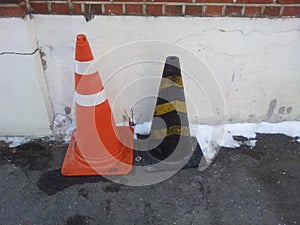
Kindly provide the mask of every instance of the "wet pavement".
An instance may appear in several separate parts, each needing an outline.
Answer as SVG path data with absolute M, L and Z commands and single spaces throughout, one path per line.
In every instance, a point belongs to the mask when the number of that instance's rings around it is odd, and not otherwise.
M 184 169 L 165 181 L 153 185 L 136 187 L 114 183 L 102 177 L 64 177 L 60 175 L 60 169 L 67 145 L 54 142 L 34 141 L 15 148 L 10 148 L 4 143 L 0 143 L 0 225 L 85 225 L 104 225 L 108 224 L 119 225 L 159 224 L 168 225 L 234 225 L 285 225 L 300 224 L 300 144 L 295 139 L 282 135 L 257 135 L 257 145 L 253 148 L 245 146 L 235 149 L 222 148 L 212 165 L 205 171 L 199 172 L 197 168 Z

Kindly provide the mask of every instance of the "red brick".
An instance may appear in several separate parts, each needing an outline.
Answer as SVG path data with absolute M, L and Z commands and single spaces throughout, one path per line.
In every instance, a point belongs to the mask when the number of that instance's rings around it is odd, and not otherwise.
M 186 15 L 197 16 L 201 16 L 202 14 L 202 6 L 199 6 L 187 5 L 185 9 L 185 13 Z
M 47 4 L 46 2 L 44 3 L 31 3 L 31 8 L 33 12 L 33 13 L 42 14 L 47 14 L 49 13 Z
M 282 16 L 292 16 L 299 17 L 300 15 L 300 7 L 285 7 L 284 11 L 283 12 Z
M 228 16 L 241 16 L 242 7 L 240 6 L 226 6 L 226 8 L 225 15 Z
M 1 6 L 3 4 L 15 4 L 15 5 L 19 4 L 19 0 L 0 0 L 0 2 Z
M 56 14 L 70 14 L 70 11 L 68 3 L 52 3 L 51 6 L 51 13 Z
M 89 1 L 96 2 L 100 2 L 98 3 L 103 2 L 108 2 L 111 0 L 82 0 L 84 3 L 86 1 L 91 2 Z M 71 0 L 74 1 L 79 1 L 77 0 Z
M 162 5 L 150 4 L 149 3 L 146 7 L 146 14 L 150 16 L 161 16 L 162 14 Z
M 201 3 L 233 3 L 233 0 L 197 0 L 194 2 Z
M 113 2 L 144 2 L 144 0 L 113 0 Z M 105 0 L 108 1 L 110 0 Z M 148 0 L 150 1 L 152 0 Z
M 280 16 L 279 15 L 280 9 L 280 7 L 266 7 L 263 13 L 265 16 L 276 17 Z
M 0 7 L 0 17 L 17 17 L 25 15 L 26 9 L 25 7 Z
M 106 4 L 104 5 L 105 9 L 105 14 L 110 15 L 121 15 L 122 13 L 122 4 Z
M 205 16 L 221 16 L 222 14 L 222 6 L 207 6 L 205 13 Z
M 74 4 L 73 2 L 73 14 L 77 15 L 81 15 L 82 14 L 81 5 L 82 4 Z
M 283 4 L 300 4 L 300 0 L 278 0 L 278 3 Z
M 178 16 L 182 15 L 182 6 L 180 5 L 166 5 L 165 11 L 165 15 L 170 16 Z
M 263 7 L 249 7 L 251 6 L 245 8 L 245 16 L 254 17 L 260 16 L 261 14 L 261 8 Z
M 153 0 L 156 2 L 175 2 L 188 3 L 192 3 L 192 0 Z
M 85 12 L 86 14 L 101 15 L 102 13 L 102 8 L 101 4 L 87 4 L 83 5 L 85 6 Z
M 30 0 L 31 5 L 33 3 L 39 3 L 44 2 L 42 3 L 47 3 L 47 0 Z
M 273 0 L 237 0 L 237 3 L 243 3 L 248 4 L 246 3 L 255 4 L 269 4 L 273 3 Z
M 129 15 L 142 15 L 143 13 L 143 8 L 142 8 L 143 6 L 141 4 L 137 5 L 130 4 L 126 4 L 126 14 Z

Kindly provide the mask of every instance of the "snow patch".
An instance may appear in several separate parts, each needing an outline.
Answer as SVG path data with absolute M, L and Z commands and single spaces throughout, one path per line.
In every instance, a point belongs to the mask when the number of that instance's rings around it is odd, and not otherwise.
M 300 144 L 300 121 L 284 121 L 286 122 L 274 123 L 263 122 L 259 123 L 241 123 L 218 125 L 210 125 L 194 124 L 190 124 L 191 135 L 197 138 L 199 144 L 203 152 L 204 157 L 208 162 L 213 160 L 217 154 L 220 147 L 237 148 L 243 145 L 255 147 L 257 139 L 255 140 L 257 133 L 264 134 L 283 134 L 296 139 Z M 150 121 L 142 124 L 137 124 L 135 128 L 135 134 L 139 134 L 146 135 L 150 133 L 151 125 Z M 235 136 L 236 137 L 244 137 L 245 140 L 236 140 Z
M 141 124 L 136 124 L 136 126 L 134 128 L 135 134 L 143 135 L 147 135 L 149 134 L 151 129 L 151 124 L 153 123 L 149 122 L 145 122 Z
M 9 145 L 9 147 L 13 148 L 26 143 L 34 139 L 33 137 L 0 137 L 0 141 L 3 141 Z
M 54 119 L 53 122 L 53 135 L 55 140 L 63 141 L 67 143 L 70 141 L 72 135 L 75 128 L 75 124 L 72 120 L 72 119 L 65 115 L 61 114 L 57 114 Z
M 220 147 L 237 148 L 243 145 L 254 147 L 256 144 L 256 133 L 265 134 L 283 134 L 296 139 L 300 143 L 300 121 L 284 121 L 286 122 L 274 123 L 263 122 L 259 123 L 241 123 L 218 125 L 190 124 L 191 135 L 197 138 L 199 144 L 207 161 L 212 161 L 217 154 Z M 57 114 L 53 122 L 53 139 L 62 141 L 69 142 L 75 128 L 75 122 L 70 119 L 67 115 Z M 37 138 L 38 137 L 0 137 L 0 141 L 8 143 L 10 147 L 15 147 Z M 137 134 L 146 135 L 150 133 L 151 127 L 151 122 L 146 122 L 141 124 L 136 124 L 135 129 L 135 139 Z M 244 137 L 243 140 L 238 140 L 236 137 Z
M 53 136 L 51 137 L 39 136 L 41 137 L 9 137 L 3 136 L 5 137 L 0 137 L 0 141 L 3 141 L 9 144 L 9 147 L 16 147 L 20 145 L 24 144 L 30 141 L 40 138 L 48 138 L 45 140 L 65 141 L 63 142 L 68 143 L 70 140 L 72 135 L 75 128 L 75 124 L 72 120 L 71 118 L 66 115 L 60 114 L 56 114 L 52 124 L 53 130 Z

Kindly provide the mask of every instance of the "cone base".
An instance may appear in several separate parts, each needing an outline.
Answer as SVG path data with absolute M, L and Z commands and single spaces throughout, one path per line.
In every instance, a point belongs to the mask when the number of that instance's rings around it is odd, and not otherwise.
M 190 146 L 181 146 L 183 147 L 191 149 L 190 155 L 188 155 L 180 160 L 176 161 L 160 160 L 152 156 L 149 152 L 145 151 L 141 151 L 136 154 L 141 158 L 139 164 L 144 167 L 145 170 L 149 172 L 160 171 L 177 170 L 194 167 L 198 167 L 203 157 L 203 154 L 199 144 L 196 138 L 195 137 L 191 137 L 190 136 L 192 145 Z
M 83 149 L 79 149 L 76 143 L 75 135 L 73 134 L 68 147 L 62 167 L 61 172 L 62 176 L 85 176 L 108 175 L 125 175 L 131 172 L 132 168 L 133 160 L 133 133 L 129 128 L 124 126 L 119 126 L 121 127 L 116 127 L 118 134 L 122 136 L 121 138 L 126 138 L 126 146 L 122 144 L 122 149 L 119 150 L 124 153 L 125 156 L 121 159 L 117 159 L 112 156 L 109 159 L 88 161 L 84 160 L 80 154 L 80 151 L 84 151 Z M 103 149 L 96 149 L 96 151 L 100 151 Z M 103 151 L 107 151 L 104 148 Z

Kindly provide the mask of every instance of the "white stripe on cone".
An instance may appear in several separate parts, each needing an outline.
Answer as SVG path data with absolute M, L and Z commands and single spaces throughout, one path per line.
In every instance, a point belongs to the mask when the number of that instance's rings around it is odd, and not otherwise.
M 94 60 L 86 62 L 81 62 L 76 60 L 75 63 L 75 71 L 77 74 L 84 75 L 90 75 L 96 73 L 98 71 L 96 66 L 94 62 Z
M 75 93 L 75 101 L 78 105 L 87 107 L 91 107 L 96 106 L 106 101 L 107 98 L 105 93 L 104 88 L 103 90 L 95 94 L 87 95 L 83 95 L 76 92 Z

